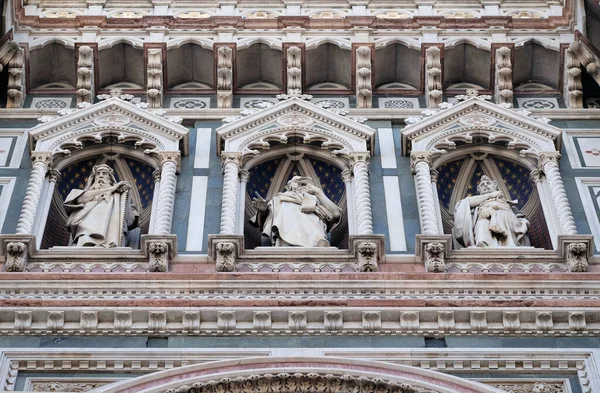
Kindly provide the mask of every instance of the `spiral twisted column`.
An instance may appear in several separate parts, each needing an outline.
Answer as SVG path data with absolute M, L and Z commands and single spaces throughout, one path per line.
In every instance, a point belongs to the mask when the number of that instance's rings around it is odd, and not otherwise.
M 176 189 L 177 175 L 180 165 L 180 152 L 163 152 L 159 153 L 159 160 L 161 165 L 160 178 L 160 185 L 158 197 L 158 205 L 156 211 L 157 216 L 155 222 L 154 229 L 154 233 L 159 235 L 166 234 L 170 234 L 174 207 L 174 202 Z
M 418 205 L 422 234 L 427 235 L 435 235 L 439 234 L 436 213 L 436 206 L 432 188 L 431 167 L 431 152 L 417 152 L 411 152 L 411 166 L 412 172 L 415 177 Z
M 222 163 L 222 167 L 224 176 L 223 185 L 222 205 L 220 227 L 220 234 L 232 235 L 235 234 L 236 212 L 236 207 L 238 187 L 238 178 L 241 161 L 241 153 L 221 153 Z
M 371 204 L 369 180 L 369 165 L 370 157 L 369 153 L 356 153 L 351 155 L 350 159 L 354 175 L 354 186 L 356 206 L 357 230 L 357 235 L 369 235 L 373 234 L 373 228 Z
M 32 234 L 33 225 L 39 204 L 44 180 L 52 162 L 52 154 L 49 152 L 34 152 L 31 157 L 33 165 L 21 211 L 17 225 L 16 234 Z
M 561 231 L 563 235 L 572 235 L 577 234 L 576 226 L 568 200 L 562 177 L 559 170 L 558 161 L 561 155 L 557 152 L 542 152 L 539 156 L 539 166 L 546 176 L 551 193 L 555 209 L 557 213 Z

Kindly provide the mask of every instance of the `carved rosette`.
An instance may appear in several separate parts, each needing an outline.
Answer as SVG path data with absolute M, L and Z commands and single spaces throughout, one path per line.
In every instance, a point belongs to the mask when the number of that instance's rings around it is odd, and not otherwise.
M 412 171 L 415 176 L 419 214 L 423 235 L 438 235 L 437 214 L 436 216 L 435 201 L 432 187 L 431 170 L 430 168 L 432 156 L 431 152 L 422 152 L 416 151 L 411 153 L 411 167 Z
M 226 234 L 228 235 L 235 234 L 236 212 L 237 195 L 238 187 L 238 178 L 241 161 L 241 153 L 221 153 L 223 173 L 224 173 L 223 186 L 222 204 L 220 228 L 220 234 Z
M 37 209 L 45 177 L 52 163 L 52 154 L 49 152 L 34 152 L 31 157 L 32 163 L 32 170 L 26 192 L 17 226 L 16 234 L 31 234 L 34 220 L 37 213 Z
M 350 156 L 350 163 L 353 169 L 356 207 L 356 213 L 359 235 L 369 235 L 373 234 L 373 229 L 371 205 L 369 179 L 369 165 L 370 157 L 369 153 L 355 153 Z
M 559 152 L 541 152 L 539 155 L 539 169 L 543 171 L 547 179 L 556 211 L 558 216 L 562 234 L 567 235 L 572 235 L 577 234 L 575 222 L 572 213 L 558 164 L 560 156 Z

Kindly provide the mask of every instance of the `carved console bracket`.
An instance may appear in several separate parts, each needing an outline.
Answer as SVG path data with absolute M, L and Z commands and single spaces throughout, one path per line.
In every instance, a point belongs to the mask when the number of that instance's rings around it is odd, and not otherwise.
M 142 238 L 142 250 L 147 250 L 148 262 L 148 272 L 167 272 L 170 261 L 174 258 L 177 253 L 177 239 L 175 235 L 144 235 Z
M 433 236 L 423 235 L 416 235 L 416 255 L 424 264 L 427 272 L 440 273 L 444 273 L 446 270 L 446 265 L 445 263 L 446 257 L 450 255 L 452 248 L 452 239 L 451 235 L 437 235 Z
M 88 272 L 101 270 L 105 272 L 166 272 L 170 263 L 177 254 L 177 241 L 175 235 L 142 235 L 140 250 L 126 247 L 105 248 L 87 247 L 56 247 L 40 250 L 36 248 L 35 236 L 27 234 L 0 235 L 0 252 L 5 258 L 5 272 L 33 272 L 37 273 L 46 272 Z
M 570 272 L 584 272 L 588 271 L 589 261 L 593 253 L 593 235 L 564 235 L 558 237 L 558 243 L 559 251 L 563 258 Z
M 35 248 L 35 236 L 26 234 L 24 235 L 3 235 L 0 244 L 2 248 L 1 254 L 5 256 L 5 272 L 23 272 L 25 271 L 28 260 Z
M 232 103 L 233 85 L 233 52 L 232 48 L 226 46 L 222 46 L 217 49 L 217 92 L 218 108 L 231 108 Z
M 240 235 L 233 235 L 222 234 L 218 235 L 209 235 L 208 256 L 215 263 L 215 267 L 218 272 L 251 271 L 260 272 L 278 272 L 282 271 L 301 272 L 350 272 L 354 271 L 369 272 L 377 272 L 379 263 L 385 262 L 385 244 L 383 235 L 370 235 L 350 236 L 349 243 L 349 249 L 345 250 L 332 247 L 314 248 L 284 247 L 262 247 L 246 250 L 244 244 L 244 237 Z M 298 259 L 300 253 L 303 257 Z

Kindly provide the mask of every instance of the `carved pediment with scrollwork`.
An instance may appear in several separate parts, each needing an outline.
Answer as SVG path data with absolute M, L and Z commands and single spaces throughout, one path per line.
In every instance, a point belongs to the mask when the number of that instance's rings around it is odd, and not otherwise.
M 217 130 L 218 139 L 218 153 L 225 152 L 241 152 L 243 156 L 254 156 L 267 149 L 293 142 L 314 145 L 319 148 L 329 150 L 335 154 L 346 154 L 354 152 L 372 152 L 375 131 L 369 127 L 301 99 L 292 98 L 266 108 L 229 124 L 224 125 Z

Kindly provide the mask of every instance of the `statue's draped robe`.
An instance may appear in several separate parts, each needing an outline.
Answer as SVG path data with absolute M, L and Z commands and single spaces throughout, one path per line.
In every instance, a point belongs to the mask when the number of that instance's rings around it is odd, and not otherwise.
M 478 245 L 485 245 L 493 247 L 507 247 L 524 246 L 529 245 L 528 239 L 526 235 L 529 225 L 529 221 L 521 217 L 517 217 L 508 203 L 504 200 L 500 198 L 489 198 L 478 206 L 472 209 L 469 203 L 468 197 L 459 202 L 456 207 L 454 217 L 454 237 L 459 244 L 464 247 L 468 247 Z
M 297 191 L 287 191 L 278 194 L 268 202 L 269 210 L 265 218 L 259 213 L 249 221 L 252 224 L 259 227 L 262 231 L 263 236 L 268 236 L 274 246 L 294 246 L 307 247 L 328 246 L 327 234 L 340 220 L 333 217 L 340 217 L 339 212 L 332 212 L 327 209 L 318 201 L 314 195 Z
M 103 194 L 102 197 L 82 204 L 77 201 L 78 197 L 84 195 L 87 190 L 73 189 L 65 200 L 64 205 L 69 216 L 67 223 L 72 235 L 71 244 L 79 247 L 88 246 L 117 247 L 125 246 L 125 235 L 128 228 L 136 221 L 137 213 L 132 207 L 129 197 L 129 191 L 122 193 L 111 193 Z

